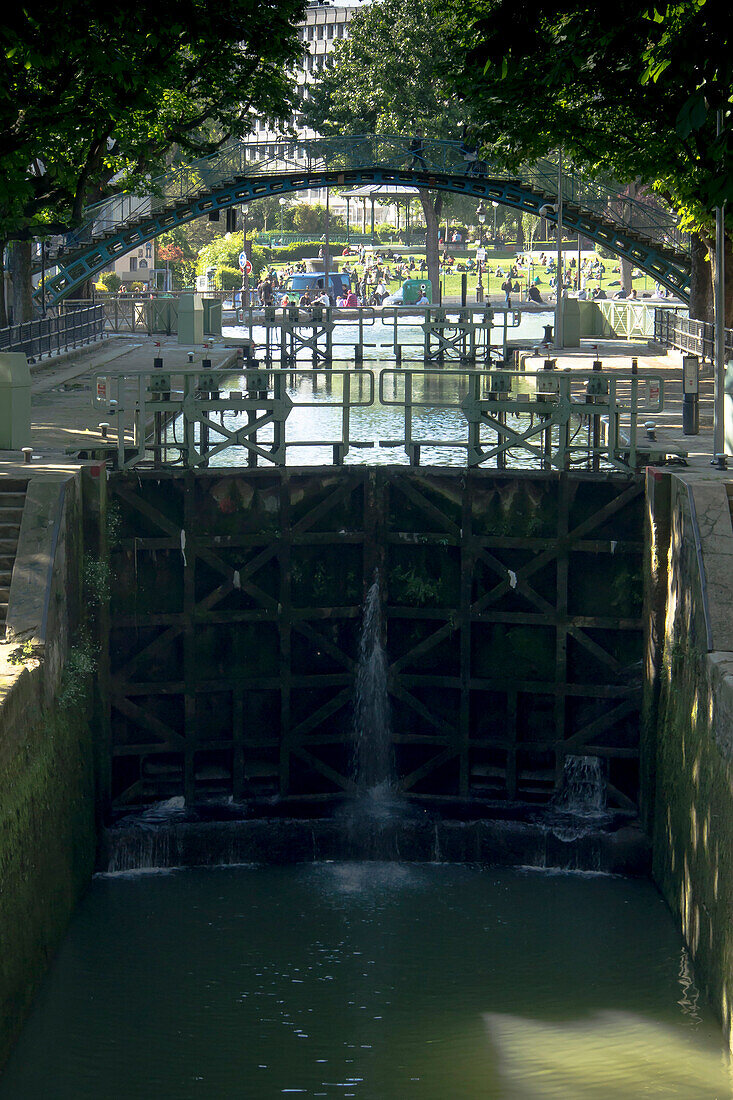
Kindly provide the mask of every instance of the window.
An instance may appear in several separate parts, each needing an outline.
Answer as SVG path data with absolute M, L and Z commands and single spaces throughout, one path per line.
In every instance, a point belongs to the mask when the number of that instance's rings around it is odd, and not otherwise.
M 139 262 L 139 267 L 140 269 L 147 268 L 148 266 L 147 260 L 143 258 Z
M 137 270 L 138 264 L 137 257 L 130 257 L 130 261 L 129 270 L 133 271 Z
M 147 242 L 145 248 L 145 253 L 146 257 L 151 258 L 153 254 L 153 247 L 151 242 Z

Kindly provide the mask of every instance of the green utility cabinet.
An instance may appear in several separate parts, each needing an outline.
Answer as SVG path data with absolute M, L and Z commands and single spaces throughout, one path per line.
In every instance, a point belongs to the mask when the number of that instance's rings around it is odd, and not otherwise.
M 403 287 L 403 305 L 415 304 L 421 296 L 423 286 L 425 289 L 425 295 L 431 304 L 433 299 L 432 290 L 432 282 L 428 279 L 422 279 L 418 280 L 412 279 L 404 280 Z
M 17 450 L 31 445 L 31 376 L 26 356 L 22 353 L 0 352 L 0 450 Z
M 580 347 L 580 304 L 578 300 L 574 298 L 563 298 L 563 347 Z
M 190 346 L 203 343 L 204 333 L 204 311 L 201 296 L 196 293 L 181 294 L 178 301 L 178 345 Z

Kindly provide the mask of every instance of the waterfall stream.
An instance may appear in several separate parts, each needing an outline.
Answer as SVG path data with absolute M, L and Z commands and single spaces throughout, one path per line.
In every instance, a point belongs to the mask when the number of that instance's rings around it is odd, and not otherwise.
M 389 699 L 387 683 L 387 659 L 382 642 L 381 600 L 378 574 L 375 570 L 374 580 L 368 591 L 365 602 L 357 670 L 354 712 L 354 748 L 352 776 L 360 796 L 368 795 L 373 799 L 390 798 L 396 788 Z

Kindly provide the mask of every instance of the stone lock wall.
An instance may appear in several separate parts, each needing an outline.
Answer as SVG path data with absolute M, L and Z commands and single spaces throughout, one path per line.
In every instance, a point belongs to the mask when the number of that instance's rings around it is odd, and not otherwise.
M 98 672 L 93 639 L 95 617 L 84 610 L 101 602 L 85 589 L 85 568 L 93 575 L 88 561 L 99 561 L 98 531 L 104 479 L 91 477 L 88 469 L 35 477 L 28 489 L 11 589 L 8 622 L 13 634 L 0 648 L 0 954 L 0 1066 L 21 1027 L 40 980 L 93 870 L 96 841 L 95 804 L 97 800 L 92 730 L 96 710 L 94 680 Z
M 653 834 L 653 876 L 677 918 L 695 964 L 697 980 L 705 988 L 719 1014 L 729 1041 L 733 1040 L 733 610 L 730 587 L 733 582 L 733 537 L 726 485 L 695 475 L 677 476 L 651 471 L 648 480 L 648 594 L 647 668 L 642 739 L 642 764 L 646 821 Z

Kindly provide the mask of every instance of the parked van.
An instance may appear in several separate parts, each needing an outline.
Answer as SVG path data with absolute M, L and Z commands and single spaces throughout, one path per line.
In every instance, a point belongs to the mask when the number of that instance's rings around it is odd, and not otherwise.
M 284 286 L 279 288 L 275 293 L 275 304 L 280 305 L 285 295 L 297 302 L 307 289 L 312 300 L 322 294 L 325 284 L 325 272 L 292 273 L 287 279 Z M 329 293 L 334 304 L 338 298 L 346 297 L 350 288 L 350 278 L 348 274 L 331 270 L 328 275 L 329 287 Z

